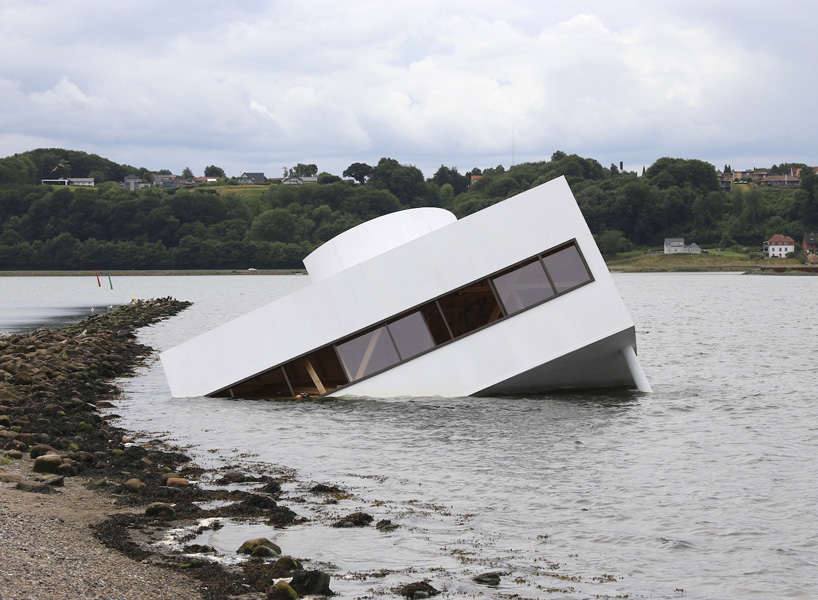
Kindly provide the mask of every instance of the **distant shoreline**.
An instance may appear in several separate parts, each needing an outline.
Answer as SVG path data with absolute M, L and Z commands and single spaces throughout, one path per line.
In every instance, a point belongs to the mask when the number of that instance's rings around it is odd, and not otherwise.
M 711 264 L 691 263 L 659 264 L 637 264 L 627 265 L 607 264 L 609 271 L 613 273 L 664 273 L 727 272 L 742 272 L 752 274 L 777 275 L 818 275 L 818 266 L 811 266 L 796 264 L 763 265 L 759 264 Z M 220 269 L 206 270 L 202 269 L 184 270 L 166 269 L 162 270 L 121 270 L 99 271 L 100 277 L 147 276 L 214 276 L 231 275 L 252 276 L 307 275 L 306 269 L 274 269 L 240 270 Z M 49 270 L 47 271 L 0 271 L 0 277 L 81 277 L 96 276 L 94 271 L 65 271 Z

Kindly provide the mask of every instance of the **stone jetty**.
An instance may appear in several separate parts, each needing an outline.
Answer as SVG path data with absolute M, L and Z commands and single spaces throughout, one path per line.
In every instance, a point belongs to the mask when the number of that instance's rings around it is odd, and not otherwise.
M 4 571 L 0 594 L 4 597 L 38 597 L 30 591 L 52 589 L 44 598 L 158 597 L 151 584 L 164 588 L 163 597 L 248 600 L 309 595 L 330 596 L 330 576 L 322 571 L 306 569 L 270 540 L 249 540 L 251 557 L 230 568 L 208 559 L 215 550 L 205 545 L 161 550 L 148 533 L 189 526 L 206 519 L 218 528 L 218 518 L 251 519 L 281 528 L 304 520 L 279 502 L 280 482 L 268 475 L 255 477 L 235 472 L 212 474 L 210 480 L 223 485 L 202 487 L 196 483 L 206 474 L 183 453 L 155 444 L 137 444 L 102 413 L 120 395 L 114 378 L 126 376 L 152 352 L 137 341 L 135 331 L 178 313 L 191 303 L 166 298 L 132 302 L 63 329 L 42 329 L 26 334 L 6 334 L 0 337 L 0 473 L 0 512 L 13 547 L 6 548 L 0 535 L 0 552 L 4 557 Z M 87 527 L 61 536 L 59 529 L 71 529 L 70 519 L 86 519 L 96 538 L 107 547 L 141 563 L 117 572 L 114 558 L 104 559 L 81 540 Z M 62 581 L 51 583 L 48 568 L 37 568 L 37 547 L 46 566 L 58 554 L 65 565 L 74 560 L 78 580 L 94 582 L 95 590 L 74 589 L 76 582 L 66 580 L 62 567 L 55 574 Z M 96 497 L 105 498 L 116 510 L 93 513 Z M 132 573 L 158 568 L 164 575 L 137 576 Z M 236 489 L 233 482 L 258 483 L 256 489 Z M 46 553 L 49 541 L 66 540 Z M 203 509 L 201 503 L 218 504 L 221 508 Z M 34 539 L 24 539 L 30 530 Z

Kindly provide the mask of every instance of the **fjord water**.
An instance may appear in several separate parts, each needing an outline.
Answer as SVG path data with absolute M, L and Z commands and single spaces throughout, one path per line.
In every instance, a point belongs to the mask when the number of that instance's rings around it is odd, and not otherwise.
M 115 408 L 121 426 L 183 446 L 203 465 L 296 471 L 296 479 L 285 487 L 289 507 L 312 521 L 286 530 L 262 530 L 289 554 L 310 559 L 333 574 L 332 589 L 346 597 L 376 596 L 399 584 L 426 579 L 451 596 L 546 598 L 818 598 L 816 451 L 818 447 L 818 408 L 814 358 L 818 331 L 814 308 L 818 278 L 679 273 L 675 274 L 614 274 L 614 280 L 637 327 L 639 357 L 655 392 L 575 393 L 526 398 L 350 398 L 280 402 L 200 398 L 172 399 L 156 359 L 122 383 L 126 392 Z M 180 315 L 141 331 L 139 340 L 160 351 L 309 283 L 304 276 L 224 276 L 216 277 L 129 277 L 113 282 L 127 298 L 171 296 L 196 303 Z M 361 510 L 400 526 L 392 532 L 327 528 L 331 518 Z M 236 525 L 213 534 L 210 542 L 229 551 L 259 532 L 259 527 Z M 307 491 L 315 483 L 337 484 L 353 494 L 334 505 Z M 470 577 L 491 570 L 504 574 L 497 589 L 475 584 Z M 52 277 L 52 297 L 60 296 L 63 283 Z M 0 291 L 0 308 L 8 301 Z

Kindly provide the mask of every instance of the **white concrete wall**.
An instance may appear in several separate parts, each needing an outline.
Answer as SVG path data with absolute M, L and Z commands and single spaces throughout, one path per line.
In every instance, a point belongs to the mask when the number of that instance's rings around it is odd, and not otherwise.
M 422 391 L 439 395 L 465 395 L 484 386 L 475 379 L 499 378 L 500 371 L 520 371 L 545 356 L 551 356 L 633 325 L 564 177 L 538 187 L 334 273 L 297 292 L 223 325 L 161 354 L 161 358 L 173 396 L 204 396 L 362 329 L 576 237 L 596 281 L 565 296 L 548 302 L 541 308 L 548 311 L 547 324 L 536 316 L 540 310 L 526 312 L 369 380 L 377 383 L 377 396 L 414 395 Z M 354 389 L 375 390 L 374 382 L 367 388 L 360 381 Z M 479 344 L 462 343 L 475 337 Z

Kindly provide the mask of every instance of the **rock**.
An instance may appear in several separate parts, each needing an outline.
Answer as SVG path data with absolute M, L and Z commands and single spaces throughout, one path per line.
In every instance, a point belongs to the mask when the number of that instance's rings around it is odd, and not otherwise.
M 0 415 L 0 426 L 9 427 L 11 426 L 11 421 L 8 415 Z
M 171 519 L 175 516 L 175 512 L 173 508 L 170 504 L 158 502 L 154 502 L 147 506 L 145 512 L 145 516 L 166 519 Z
M 15 460 L 19 460 L 23 458 L 23 452 L 19 450 L 10 450 L 5 453 L 5 456 L 8 456 L 10 459 Z
M 289 571 L 296 570 L 301 568 L 301 564 L 297 560 L 290 556 L 282 556 L 274 563 L 273 568 L 276 571 Z
M 372 516 L 366 513 L 360 512 L 356 512 L 344 517 L 333 523 L 332 527 L 341 528 L 363 527 L 369 525 L 374 520 Z
M 68 457 L 78 462 L 88 465 L 92 465 L 97 461 L 92 453 L 84 451 L 74 451 L 69 454 Z
M 254 512 L 260 510 L 269 510 L 277 507 L 277 504 L 275 500 L 266 496 L 254 494 L 248 494 L 240 503 L 240 505 L 243 510 Z
M 323 595 L 327 596 L 335 594 L 329 589 L 330 579 L 330 574 L 319 571 L 298 571 L 292 578 L 289 585 L 297 592 L 299 596 L 312 595 Z
M 499 585 L 501 580 L 501 572 L 488 572 L 476 576 L 472 578 L 474 582 L 484 585 L 495 587 Z
M 62 456 L 53 454 L 40 455 L 35 459 L 33 467 L 33 472 L 48 473 L 55 473 L 58 467 L 62 464 L 63 460 Z
M 235 471 L 231 471 L 224 474 L 221 478 L 216 481 L 216 484 L 221 485 L 227 485 L 237 483 L 241 483 L 247 481 L 247 476 L 243 473 Z
M 0 483 L 16 483 L 22 480 L 21 476 L 13 473 L 8 473 L 4 472 L 0 474 Z
M 281 548 L 266 538 L 260 537 L 262 538 L 255 538 L 245 541 L 237 551 L 237 553 L 244 554 L 253 554 L 259 546 L 265 546 L 274 551 L 276 556 L 281 555 Z
M 43 481 L 46 485 L 53 487 L 64 487 L 64 476 L 53 476 L 48 478 Z
M 344 491 L 337 487 L 323 484 L 317 484 L 310 489 L 310 492 L 318 494 L 340 494 Z
M 160 481 L 162 485 L 166 485 L 167 480 L 170 478 L 174 478 L 179 477 L 179 475 L 173 472 L 164 472 L 166 473 L 161 473 L 159 476 L 159 481 Z
M 207 545 L 194 544 L 190 545 L 187 545 L 183 548 L 185 552 L 190 554 L 209 553 L 215 553 L 215 549 L 212 547 Z
M 299 598 L 299 594 L 287 583 L 283 581 L 279 581 L 267 590 L 267 600 L 296 600 Z
M 396 523 L 395 525 L 391 520 L 385 519 L 377 522 L 375 526 L 377 530 L 384 532 L 388 532 L 393 531 L 399 527 Z
M 273 495 L 277 495 L 281 493 L 281 485 L 278 481 L 272 480 L 266 483 L 262 486 L 256 489 L 255 491 L 269 494 Z
M 133 478 L 126 481 L 122 486 L 127 490 L 133 493 L 143 493 L 148 486 L 143 482 L 137 478 Z
M 23 481 L 18 482 L 15 488 L 27 492 L 44 494 L 57 493 L 57 490 L 50 486 L 36 481 L 23 480 Z
M 259 545 L 252 551 L 251 556 L 255 558 L 273 558 L 278 557 L 280 553 L 275 551 L 274 549 L 268 546 L 264 545 Z
M 425 581 L 411 583 L 404 586 L 402 586 L 396 590 L 398 594 L 405 596 L 410 599 L 415 599 L 428 598 L 441 593 Z
M 190 484 L 189 480 L 179 477 L 169 477 L 166 481 L 166 486 L 170 487 L 183 488 L 188 487 Z
M 64 462 L 56 468 L 55 473 L 64 477 L 71 477 L 76 476 L 78 472 L 78 467 L 71 463 Z
M 57 453 L 57 450 L 53 447 L 49 445 L 45 444 L 36 444 L 30 448 L 29 454 L 30 458 L 35 459 L 40 456 L 45 455 L 51 453 Z
M 16 437 L 16 441 L 21 442 L 27 447 L 31 446 L 37 443 L 35 435 L 30 433 L 19 433 Z

